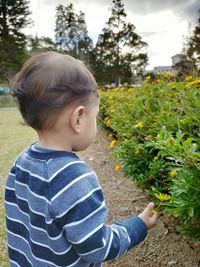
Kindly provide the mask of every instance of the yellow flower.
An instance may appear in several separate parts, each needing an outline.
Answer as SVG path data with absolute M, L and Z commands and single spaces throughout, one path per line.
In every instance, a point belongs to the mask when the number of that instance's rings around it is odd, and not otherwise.
M 175 139 L 171 136 L 166 139 L 166 144 L 172 144 L 174 140 Z
M 111 133 L 107 136 L 110 138 L 113 138 L 113 135 Z
M 154 156 L 153 160 L 156 161 L 158 160 L 158 156 Z
M 141 154 L 139 150 L 136 150 L 135 152 L 135 156 L 139 156 Z
M 190 76 L 186 76 L 184 80 L 187 82 L 189 82 L 193 80 L 193 76 L 189 75 Z
M 115 146 L 116 142 L 116 140 L 114 140 L 109 143 L 109 148 L 113 148 Z
M 132 93 L 133 92 L 133 88 L 129 88 L 127 91 L 127 93 Z
M 174 170 L 173 169 L 170 173 L 170 177 L 174 178 L 175 177 L 177 176 L 177 172 Z
M 156 193 L 154 194 L 156 198 L 157 198 L 161 201 L 166 201 L 170 199 L 172 197 L 170 195 L 161 193 Z
M 116 166 L 115 164 L 115 171 L 120 171 L 121 170 L 121 166 L 117 164 Z
M 163 73 L 159 76 L 162 76 L 164 78 L 171 78 L 175 76 L 174 74 L 167 72 Z
M 106 117 L 104 120 L 104 122 L 106 126 L 110 126 L 111 122 L 112 121 L 108 118 L 110 117 Z
M 140 129 L 144 128 L 144 123 L 142 122 L 138 122 L 135 126 L 134 124 L 134 128 L 139 128 Z
M 149 82 L 151 78 L 151 76 L 148 76 L 146 77 L 144 82 Z
M 109 117 L 105 117 L 104 120 L 105 124 L 107 121 L 108 119 L 109 121 Z
M 185 87 L 189 87 L 194 86 L 198 88 L 200 87 L 200 79 L 196 79 L 196 80 L 189 82 L 185 85 Z

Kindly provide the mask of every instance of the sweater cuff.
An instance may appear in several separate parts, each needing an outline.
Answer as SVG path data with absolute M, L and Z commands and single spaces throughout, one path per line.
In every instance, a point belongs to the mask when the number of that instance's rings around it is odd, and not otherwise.
M 144 220 L 140 219 L 138 216 L 134 216 L 126 220 L 116 222 L 118 223 L 116 224 L 123 225 L 126 229 L 130 238 L 131 242 L 128 249 L 130 249 L 138 244 L 146 238 L 147 234 L 147 229 L 146 224 L 142 221 Z

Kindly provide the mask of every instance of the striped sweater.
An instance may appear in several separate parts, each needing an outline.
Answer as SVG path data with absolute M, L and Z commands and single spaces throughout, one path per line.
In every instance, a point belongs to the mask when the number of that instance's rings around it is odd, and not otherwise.
M 109 225 L 105 223 L 108 214 L 101 188 L 95 173 L 89 166 L 74 153 L 43 148 L 33 144 L 27 150 L 20 154 L 10 172 L 7 179 L 5 194 L 5 207 L 9 258 L 11 266 L 33 267 L 78 266 L 82 267 L 89 266 L 102 266 L 102 262 L 117 258 L 131 248 L 136 245 L 146 237 L 146 225 L 137 215 L 126 220 L 121 220 Z

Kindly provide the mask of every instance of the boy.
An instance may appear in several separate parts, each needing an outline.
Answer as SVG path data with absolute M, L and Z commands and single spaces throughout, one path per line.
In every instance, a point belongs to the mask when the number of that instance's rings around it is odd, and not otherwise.
M 102 266 L 102 262 L 117 258 L 144 239 L 148 228 L 152 227 L 156 223 L 157 215 L 150 216 L 153 206 L 151 202 L 142 213 L 126 220 L 122 220 L 110 225 L 105 224 L 108 211 L 105 204 L 102 192 L 95 173 L 87 164 L 76 155 L 75 151 L 80 151 L 86 149 L 96 136 L 96 119 L 99 108 L 99 96 L 97 90 L 97 85 L 92 75 L 81 62 L 69 56 L 53 52 L 48 52 L 36 55 L 26 62 L 22 69 L 14 78 L 10 85 L 13 96 L 17 98 L 20 111 L 26 123 L 37 131 L 38 137 L 38 142 L 33 144 L 19 155 L 7 178 L 5 197 L 5 206 L 9 257 L 11 266 L 29 267 L 71 266 Z

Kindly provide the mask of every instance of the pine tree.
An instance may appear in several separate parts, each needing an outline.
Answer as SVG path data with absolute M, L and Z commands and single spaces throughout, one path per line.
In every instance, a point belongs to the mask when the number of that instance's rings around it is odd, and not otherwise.
M 76 15 L 74 12 L 73 6 L 74 5 L 70 4 L 66 6 L 62 5 L 59 5 L 56 9 L 56 27 L 55 31 L 56 33 L 55 40 L 56 38 L 56 43 L 61 51 L 65 51 L 66 50 L 70 51 L 76 48 L 76 36 L 77 38 L 76 31 Z
M 78 16 L 75 12 L 72 3 L 66 6 L 60 5 L 56 8 L 56 18 L 55 39 L 59 50 L 67 52 L 72 55 L 85 61 L 87 61 L 88 55 L 93 47 L 91 38 L 89 37 L 85 20 L 85 16 L 82 11 Z
M 64 37 L 65 32 L 64 30 L 66 26 L 65 19 L 65 7 L 62 5 L 60 5 L 56 7 L 56 19 L 55 36 L 55 41 L 57 46 L 60 51 L 61 49 L 61 51 L 65 49 L 65 35 Z
M 31 23 L 31 21 L 29 17 L 30 13 L 29 8 L 29 0 L 0 0 L 0 52 L 1 50 L 0 57 L 0 63 L 1 61 L 0 70 L 0 77 L 4 79 L 8 72 L 15 71 L 17 70 L 26 58 L 26 42 L 27 40 L 25 34 L 22 33 L 22 29 Z
M 199 66 L 200 68 L 200 9 L 199 12 L 199 17 L 197 23 L 197 24 L 194 29 L 192 35 L 189 40 L 188 48 L 187 53 L 188 57 L 194 62 L 194 64 Z
M 41 51 L 56 50 L 55 44 L 51 38 L 42 36 L 43 37 L 38 37 L 37 34 L 34 38 L 32 35 L 30 35 L 26 38 L 28 38 L 27 49 L 30 55 L 31 55 L 37 52 Z
M 117 84 L 130 80 L 132 75 L 131 68 L 131 64 L 137 61 L 137 68 L 140 68 L 146 64 L 147 64 L 147 55 L 145 49 L 147 45 L 146 43 L 142 41 L 140 36 L 135 32 L 135 26 L 131 23 L 126 23 L 126 14 L 124 8 L 124 4 L 121 3 L 121 0 L 112 0 L 112 12 L 110 17 L 105 27 L 102 32 L 99 36 L 98 41 L 95 48 L 94 55 L 96 60 L 93 67 L 95 72 L 95 76 L 98 81 L 110 82 L 114 82 Z
M 90 57 L 91 52 L 93 49 L 93 43 L 91 38 L 89 37 L 87 27 L 85 20 L 85 15 L 84 13 L 80 11 L 80 13 L 77 18 L 77 24 L 79 28 L 79 34 L 78 49 L 79 47 L 78 53 L 79 53 L 78 57 L 84 61 L 85 61 L 86 65 L 90 65 L 89 59 Z

